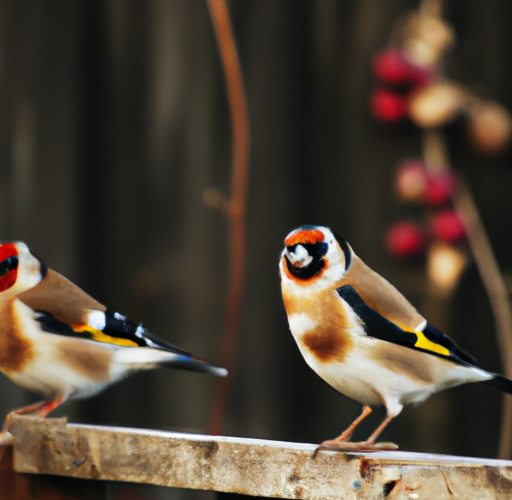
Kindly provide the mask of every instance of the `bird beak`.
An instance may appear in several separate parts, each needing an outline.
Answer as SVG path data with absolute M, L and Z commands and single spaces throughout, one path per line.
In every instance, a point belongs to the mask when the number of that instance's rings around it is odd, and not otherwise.
M 308 266 L 312 262 L 313 258 L 308 252 L 304 246 L 299 244 L 292 247 L 286 247 L 285 254 L 286 257 L 293 266 L 297 268 L 303 268 Z M 290 250 L 290 248 L 294 248 L 294 251 Z

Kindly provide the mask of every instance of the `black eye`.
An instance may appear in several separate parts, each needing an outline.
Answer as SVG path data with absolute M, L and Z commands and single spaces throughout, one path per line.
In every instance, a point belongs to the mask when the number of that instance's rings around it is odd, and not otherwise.
M 11 271 L 17 268 L 18 264 L 18 256 L 12 256 L 0 262 L 0 278 L 6 275 L 7 274 Z

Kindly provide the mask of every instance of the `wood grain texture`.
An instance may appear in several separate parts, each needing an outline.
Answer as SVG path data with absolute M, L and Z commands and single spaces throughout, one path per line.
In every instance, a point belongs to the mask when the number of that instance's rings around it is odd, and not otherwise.
M 225 437 L 134 429 L 67 424 L 64 419 L 38 420 L 30 417 L 14 416 L 10 429 L 15 439 L 14 469 L 18 472 L 37 474 L 50 474 L 80 478 L 119 481 L 238 493 L 257 496 L 307 500 L 354 499 L 412 499 L 417 498 L 456 499 L 473 499 L 476 490 L 481 500 L 510 498 L 512 494 L 512 461 L 506 461 L 402 452 L 352 453 L 320 452 L 312 459 L 315 445 L 242 438 Z

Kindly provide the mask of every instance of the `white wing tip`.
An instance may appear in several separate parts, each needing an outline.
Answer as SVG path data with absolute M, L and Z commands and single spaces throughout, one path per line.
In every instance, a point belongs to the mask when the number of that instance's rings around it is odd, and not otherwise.
M 228 374 L 228 370 L 224 368 L 218 367 L 212 367 L 213 369 L 213 374 L 218 376 L 221 377 L 226 377 Z

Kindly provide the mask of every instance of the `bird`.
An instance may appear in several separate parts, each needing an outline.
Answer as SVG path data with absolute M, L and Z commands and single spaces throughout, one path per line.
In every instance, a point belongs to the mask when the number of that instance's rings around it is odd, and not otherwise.
M 293 230 L 286 236 L 279 264 L 282 296 L 290 330 L 306 362 L 318 375 L 338 392 L 363 405 L 361 415 L 338 437 L 322 442 L 315 451 L 315 455 L 319 450 L 362 451 L 392 450 L 399 448 L 395 443 L 377 442 L 378 438 L 392 419 L 399 415 L 405 405 L 423 402 L 434 393 L 466 383 L 483 382 L 512 395 L 512 381 L 501 375 L 488 372 L 476 366 L 476 360 L 446 335 L 430 324 L 392 284 L 364 263 L 347 242 L 325 226 L 305 225 Z M 385 406 L 386 417 L 366 441 L 350 442 L 356 428 L 372 411 L 372 407 Z
M 158 338 L 123 315 L 107 308 L 65 277 L 45 265 L 43 261 L 31 253 L 27 245 L 20 241 L 9 241 L 0 245 L 0 371 L 17 384 L 27 389 L 43 394 L 43 401 L 10 412 L 6 418 L 2 435 L 6 436 L 10 418 L 15 414 L 27 414 L 43 418 L 67 400 L 92 396 L 129 375 L 138 371 L 162 367 L 179 368 L 223 377 L 227 375 L 227 370 L 212 365 Z

